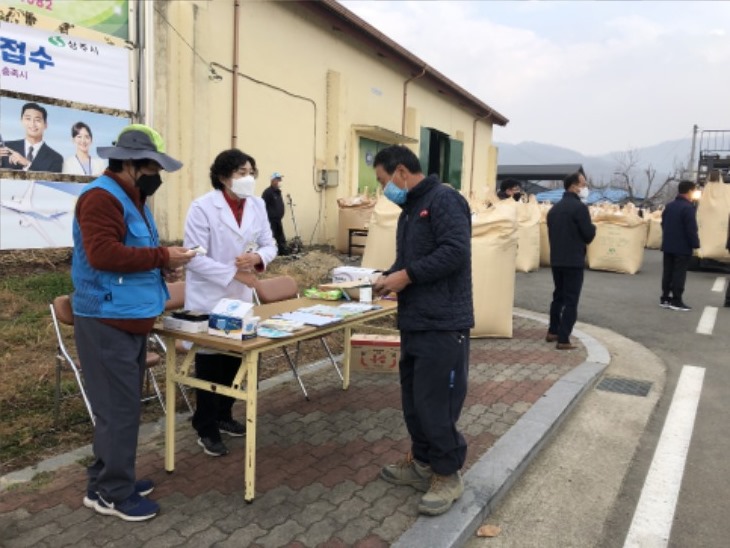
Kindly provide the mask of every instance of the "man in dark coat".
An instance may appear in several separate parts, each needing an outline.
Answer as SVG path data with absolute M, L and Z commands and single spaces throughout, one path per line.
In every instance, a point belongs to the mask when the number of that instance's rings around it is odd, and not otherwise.
M 282 221 L 285 211 L 284 203 L 280 186 L 283 176 L 280 172 L 275 172 L 271 175 L 270 182 L 270 186 L 266 188 L 262 194 L 262 198 L 265 202 L 267 214 L 273 235 L 277 243 L 278 255 L 289 255 L 289 250 L 284 233 Z
M 662 214 L 662 241 L 663 261 L 662 292 L 660 299 L 660 307 L 681 311 L 688 311 L 692 309 L 683 302 L 687 270 L 694 250 L 700 247 L 696 217 L 696 210 L 691 200 L 691 195 L 695 188 L 695 182 L 683 180 L 679 183 L 677 197 L 666 206 Z
M 63 157 L 44 141 L 44 134 L 47 128 L 47 110 L 36 103 L 25 103 L 21 110 L 21 121 L 26 133 L 25 138 L 0 144 L 0 168 L 29 171 L 39 171 L 61 173 L 63 165 Z
M 583 172 L 575 172 L 564 179 L 564 194 L 561 200 L 549 210 L 547 217 L 552 272 L 554 283 L 553 299 L 550 308 L 550 322 L 546 338 L 546 342 L 556 342 L 556 349 L 569 350 L 576 348 L 570 341 L 570 335 L 577 319 L 577 309 L 584 278 L 586 247 L 595 237 L 596 227 L 592 224 L 587 206 L 581 200 L 588 197 L 587 183 Z
M 402 208 L 397 227 L 395 263 L 375 282 L 373 288 L 375 295 L 398 294 L 398 326 L 401 336 L 401 355 L 399 366 L 404 419 L 411 439 L 411 451 L 401 462 L 385 466 L 381 471 L 380 478 L 397 485 L 408 485 L 425 492 L 418 506 L 419 512 L 430 515 L 443 514 L 462 495 L 464 488 L 460 472 L 465 460 L 467 443 L 456 427 L 466 395 L 469 352 L 469 332 L 474 323 L 471 271 L 471 214 L 466 200 L 454 189 L 441 183 L 436 176 L 424 177 L 418 158 L 409 148 L 395 145 L 379 151 L 374 160 L 375 175 L 386 197 Z
M 730 282 L 727 284 L 725 298 L 724 307 L 730 307 Z M 728 232 L 727 237 L 726 248 L 730 253 L 730 216 L 728 222 Z M 730 184 L 730 180 L 726 180 L 726 184 Z

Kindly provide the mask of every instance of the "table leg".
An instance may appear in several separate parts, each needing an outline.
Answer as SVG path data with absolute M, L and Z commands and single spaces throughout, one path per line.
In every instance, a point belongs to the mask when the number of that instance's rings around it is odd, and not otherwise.
M 245 367 L 247 372 L 246 379 L 246 447 L 245 470 L 245 501 L 249 503 L 253 501 L 255 494 L 256 450 L 257 403 L 258 367 L 258 363 L 259 351 L 253 351 L 247 353 L 242 359 L 242 367 Z
M 176 390 L 174 378 L 176 367 L 176 349 L 175 345 L 176 341 L 174 337 L 166 337 L 166 346 L 167 350 L 165 363 L 166 367 L 166 406 L 165 429 L 165 469 L 168 473 L 174 471 L 175 443 L 175 422 L 176 404 L 175 400 Z
M 347 390 L 349 388 L 350 378 L 351 344 L 351 335 L 352 331 L 351 327 L 344 327 L 344 346 L 343 369 L 343 390 Z

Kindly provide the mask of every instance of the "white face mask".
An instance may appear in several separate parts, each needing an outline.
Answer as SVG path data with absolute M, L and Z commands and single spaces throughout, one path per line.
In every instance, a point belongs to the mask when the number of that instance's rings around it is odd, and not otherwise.
M 581 200 L 586 200 L 589 196 L 589 189 L 586 187 L 582 187 L 579 191 L 578 195 Z
M 243 199 L 254 195 L 255 183 L 255 179 L 251 174 L 243 177 L 235 179 L 232 181 L 230 189 L 238 198 Z

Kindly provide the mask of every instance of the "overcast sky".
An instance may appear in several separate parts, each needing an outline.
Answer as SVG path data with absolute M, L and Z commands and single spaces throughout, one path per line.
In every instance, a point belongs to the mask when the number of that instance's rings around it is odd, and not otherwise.
M 600 154 L 656 144 L 668 140 L 691 137 L 693 123 L 704 129 L 730 129 L 730 2 L 670 1 L 634 1 L 604 2 L 582 1 L 344 1 L 340 3 L 511 120 L 505 128 L 495 126 L 495 140 L 512 143 L 534 141 L 567 147 L 586 154 Z

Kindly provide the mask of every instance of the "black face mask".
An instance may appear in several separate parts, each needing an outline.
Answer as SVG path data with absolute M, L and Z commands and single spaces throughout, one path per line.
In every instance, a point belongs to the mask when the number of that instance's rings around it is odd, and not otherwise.
M 139 188 L 141 193 L 146 196 L 152 196 L 160 186 L 163 183 L 159 174 L 153 175 L 142 175 L 135 181 L 135 185 Z
M 519 201 L 522 195 L 522 193 L 518 192 L 516 193 L 514 193 L 513 196 L 512 196 L 515 201 Z

